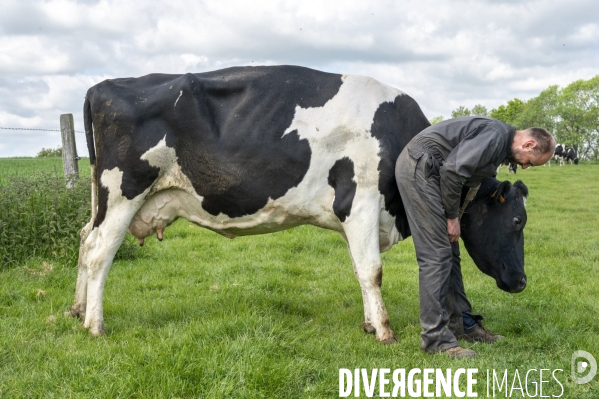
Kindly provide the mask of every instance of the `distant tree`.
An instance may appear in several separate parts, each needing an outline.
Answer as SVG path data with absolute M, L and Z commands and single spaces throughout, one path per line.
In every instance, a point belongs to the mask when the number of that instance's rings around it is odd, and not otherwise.
M 597 158 L 599 151 L 599 75 L 586 81 L 582 80 L 575 81 L 560 91 L 558 98 L 557 112 L 559 116 L 558 125 L 559 137 L 564 143 L 569 144 L 579 153 L 579 158 L 586 158 L 588 157 Z
M 487 117 L 489 116 L 489 112 L 486 107 L 480 104 L 476 104 L 472 109 L 471 111 L 471 115 L 476 116 L 480 116 Z
M 432 126 L 433 125 L 442 121 L 445 118 L 442 116 L 436 116 L 429 120 Z
M 558 85 L 553 85 L 541 92 L 538 96 L 531 99 L 526 102 L 521 113 L 518 118 L 518 125 L 523 128 L 534 127 L 542 127 L 547 129 L 555 135 L 559 143 L 564 142 L 559 138 L 558 125 L 559 120 L 558 105 L 560 91 Z
M 37 157 L 62 157 L 62 149 L 60 146 L 55 149 L 47 148 L 42 148 L 42 149 L 37 155 Z
M 464 106 L 459 106 L 458 108 L 453 111 L 452 110 L 451 117 L 454 118 L 465 116 L 469 116 L 471 115 L 471 111 L 467 108 Z
M 497 108 L 490 111 L 490 117 L 500 120 L 504 122 L 515 126 L 520 129 L 524 128 L 518 124 L 519 120 L 518 119 L 520 115 L 524 109 L 524 104 L 519 98 L 515 98 L 509 101 L 507 105 L 502 105 Z

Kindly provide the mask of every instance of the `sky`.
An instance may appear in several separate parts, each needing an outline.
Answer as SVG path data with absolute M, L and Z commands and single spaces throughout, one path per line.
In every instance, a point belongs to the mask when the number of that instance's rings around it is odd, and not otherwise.
M 294 1 L 240 0 L 149 1 L 133 0 L 0 0 L 0 127 L 58 130 L 60 114 L 73 113 L 76 131 L 83 131 L 82 107 L 87 88 L 106 79 L 141 76 L 151 73 L 195 73 L 235 66 L 292 64 L 336 73 L 366 75 L 404 91 L 417 101 L 428 118 L 442 116 L 447 119 L 458 106 L 484 105 L 490 110 L 514 98 L 525 100 L 534 97 L 551 85 L 565 86 L 576 80 L 587 79 L 599 74 L 599 3 L 595 0 L 470 0 L 368 0 L 298 0 Z M 0 157 L 34 156 L 43 148 L 55 148 L 61 144 L 60 132 L 0 129 Z M 79 156 L 88 156 L 84 134 L 76 133 Z

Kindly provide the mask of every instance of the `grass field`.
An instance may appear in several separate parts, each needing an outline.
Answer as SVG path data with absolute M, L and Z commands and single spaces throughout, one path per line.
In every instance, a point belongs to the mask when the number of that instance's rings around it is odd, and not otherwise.
M 62 316 L 72 303 L 77 265 L 36 258 L 0 273 L 0 398 L 333 398 L 339 396 L 339 368 L 402 369 L 427 368 L 477 368 L 475 391 L 481 397 L 493 396 L 492 383 L 487 380 L 487 371 L 503 376 L 506 369 L 509 391 L 495 392 L 495 397 L 541 397 L 539 371 L 544 368 L 542 397 L 599 398 L 599 376 L 585 385 L 574 384 L 570 375 L 572 352 L 583 349 L 599 358 L 599 165 L 533 168 L 516 174 L 529 186 L 528 221 L 525 231 L 528 286 L 521 294 L 507 294 L 497 289 L 493 280 L 481 274 L 463 250 L 464 283 L 476 313 L 484 314 L 486 327 L 507 337 L 506 341 L 491 345 L 461 343 L 478 351 L 479 359 L 455 362 L 441 355 L 426 355 L 419 350 L 418 294 L 417 268 L 411 238 L 384 254 L 383 296 L 399 343 L 385 347 L 359 328 L 363 315 L 361 295 L 344 242 L 338 234 L 306 226 L 274 234 L 230 240 L 181 220 L 166 230 L 164 242 L 148 239 L 144 247 L 114 262 L 106 283 L 104 308 L 107 336 L 93 339 L 78 320 Z M 499 178 L 516 180 L 503 169 Z M 4 174 L 5 160 L 0 160 L 0 173 Z M 89 169 L 80 162 L 81 171 Z
M 8 177 L 23 177 L 39 171 L 45 171 L 50 172 L 56 170 L 60 175 L 64 175 L 64 171 L 61 157 L 49 157 L 45 158 L 0 158 L 0 185 L 8 181 Z M 80 176 L 90 176 L 89 160 L 88 158 L 84 158 L 78 161 L 80 172 Z

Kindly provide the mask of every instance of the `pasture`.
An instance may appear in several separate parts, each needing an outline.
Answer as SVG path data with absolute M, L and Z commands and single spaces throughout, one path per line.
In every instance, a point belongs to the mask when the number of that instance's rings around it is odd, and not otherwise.
M 39 171 L 51 172 L 55 170 L 62 175 L 64 173 L 63 170 L 62 158 L 58 157 L 36 158 L 24 158 L 0 158 L 0 185 L 4 184 L 8 181 L 10 177 L 25 177 Z M 89 160 L 88 158 L 84 158 L 79 161 L 80 176 L 90 176 Z
M 417 266 L 411 239 L 401 242 L 384 254 L 383 296 L 399 343 L 385 347 L 360 329 L 363 315 L 361 294 L 344 241 L 338 234 L 306 226 L 269 235 L 228 239 L 180 220 L 165 231 L 165 239 L 148 238 L 144 247 L 133 250 L 115 260 L 108 277 L 103 301 L 107 336 L 93 339 L 76 319 L 62 316 L 72 303 L 76 277 L 76 263 L 34 256 L 22 264 L 0 269 L 0 398 L 331 398 L 339 396 L 339 369 L 372 369 L 477 368 L 477 396 L 487 397 L 487 370 L 503 375 L 507 368 L 511 397 L 541 397 L 539 369 L 545 369 L 542 396 L 570 398 L 599 398 L 599 376 L 583 386 L 573 382 L 570 373 L 572 352 L 583 349 L 599 359 L 599 164 L 559 167 L 538 167 L 508 175 L 504 167 L 498 177 L 511 180 L 521 179 L 529 186 L 528 223 L 525 229 L 527 289 L 518 295 L 501 292 L 490 277 L 482 275 L 462 250 L 464 282 L 475 313 L 484 314 L 486 327 L 508 338 L 493 345 L 462 343 L 478 352 L 478 360 L 453 361 L 442 355 L 426 355 L 419 350 L 418 294 Z M 0 160 L 0 181 L 7 175 L 6 160 Z M 80 162 L 81 173 L 90 175 L 86 162 Z M 517 369 L 522 390 L 514 378 Z M 550 375 L 553 370 L 563 389 Z M 506 397 L 506 388 L 495 397 Z

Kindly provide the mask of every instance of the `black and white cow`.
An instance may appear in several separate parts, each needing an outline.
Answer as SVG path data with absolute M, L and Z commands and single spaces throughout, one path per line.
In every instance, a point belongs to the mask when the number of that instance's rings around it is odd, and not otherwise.
M 499 172 L 502 166 L 507 166 L 508 174 L 516 174 L 518 166 L 518 164 L 516 163 L 512 163 L 506 160 L 507 161 L 505 161 L 497 167 L 496 174 L 499 174 Z
M 564 158 L 567 163 L 569 160 L 570 164 L 573 164 L 578 165 L 579 161 L 576 152 L 573 148 L 570 148 L 566 147 Z
M 296 66 L 232 67 L 207 73 L 178 75 L 153 74 L 139 78 L 107 80 L 89 89 L 84 106 L 85 127 L 92 168 L 92 219 L 82 230 L 76 293 L 70 315 L 85 317 L 84 325 L 92 335 L 104 334 L 102 303 L 104 283 L 112 260 L 128 229 L 140 240 L 156 232 L 161 239 L 163 230 L 179 216 L 228 237 L 266 233 L 309 224 L 339 232 L 347 242 L 364 300 L 364 329 L 386 343 L 395 339 L 381 295 L 382 267 L 380 254 L 411 234 L 393 174 L 397 156 L 411 138 L 430 124 L 415 101 L 403 92 L 367 77 L 326 73 Z M 462 231 L 468 249 L 482 271 L 494 277 L 501 290 L 520 292 L 525 286 L 522 229 L 526 220 L 523 199 L 526 194 L 523 184 L 512 186 L 490 178 L 464 215 Z
M 557 144 L 554 153 L 553 159 L 557 162 L 559 162 L 559 165 L 562 166 L 565 164 L 566 154 L 567 154 L 565 148 L 563 144 Z M 551 161 L 549 161 L 549 166 L 551 166 Z

